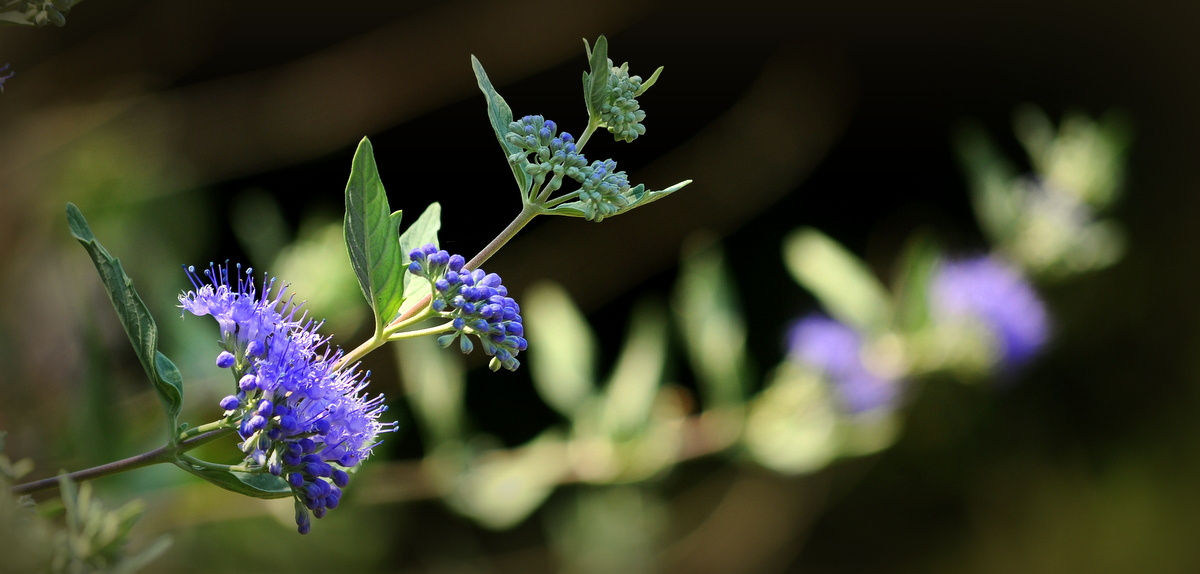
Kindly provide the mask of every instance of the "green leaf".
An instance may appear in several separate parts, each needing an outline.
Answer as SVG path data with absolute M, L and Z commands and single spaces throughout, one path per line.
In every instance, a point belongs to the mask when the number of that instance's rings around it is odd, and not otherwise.
M 363 137 L 354 156 L 351 173 L 346 188 L 346 211 L 344 225 L 344 234 L 350 259 L 364 296 L 375 313 L 377 331 L 395 316 L 402 302 L 404 269 L 402 263 L 398 233 L 399 214 L 391 214 L 386 192 L 379 176 L 370 141 Z
M 595 336 L 585 318 L 562 287 L 552 283 L 543 283 L 533 286 L 525 295 L 524 318 L 530 345 L 538 351 L 529 354 L 531 374 L 535 388 L 546 403 L 568 419 L 573 418 L 577 409 L 593 391 L 597 344 Z
M 439 203 L 435 202 L 428 206 L 418 219 L 401 234 L 399 240 L 403 268 L 406 269 L 411 260 L 408 254 L 413 250 L 428 243 L 439 244 L 438 234 L 441 224 L 441 208 Z M 404 272 L 404 300 L 399 311 L 402 314 L 418 303 L 427 295 L 432 294 L 429 280 Z
M 814 374 L 793 363 L 784 362 L 770 377 L 766 387 L 753 401 L 747 419 L 743 439 L 750 455 L 759 463 L 777 472 L 792 474 L 810 473 L 825 467 L 837 456 L 839 446 L 837 408 L 829 391 Z
M 176 460 L 175 464 L 184 470 L 206 481 L 229 491 L 257 498 L 268 499 L 282 498 L 292 496 L 291 486 L 282 478 L 266 473 L 251 473 L 208 469 L 190 464 L 185 461 Z
M 667 333 L 665 313 L 658 305 L 643 301 L 635 308 L 629 334 L 626 340 L 605 393 L 603 419 L 612 437 L 620 439 L 629 437 L 641 431 L 649 419 L 652 406 L 662 380 L 665 366 Z
M 660 66 L 647 80 L 643 81 L 641 86 L 634 95 L 636 98 L 647 91 L 650 87 L 656 83 L 664 67 Z
M 466 421 L 464 397 L 466 375 L 461 354 L 445 352 L 439 348 L 435 337 L 418 337 L 401 341 L 393 345 L 397 366 L 406 396 L 421 427 L 420 435 L 428 453 L 440 446 L 447 443 L 459 444 L 464 440 Z
M 67 203 L 67 215 L 70 232 L 84 247 L 91 257 L 131 343 L 166 413 L 169 441 L 174 442 L 178 416 L 182 405 L 183 381 L 178 368 L 157 349 L 157 326 L 147 307 L 134 288 L 133 281 L 124 272 L 119 260 L 111 256 L 95 237 L 81 212 L 75 205 Z
M 608 44 L 605 36 L 601 35 L 596 41 L 594 48 L 588 47 L 586 39 L 584 40 L 587 51 L 591 73 L 588 80 L 588 89 L 585 95 L 585 99 L 590 118 L 600 119 L 600 105 L 604 102 L 608 87 L 608 78 L 611 73 L 611 68 L 608 58 Z
M 693 180 L 689 179 L 677 183 L 663 190 L 655 191 L 649 191 L 642 194 L 636 203 L 623 211 L 626 211 L 649 204 L 665 197 L 692 183 Z M 638 188 L 644 189 L 643 185 L 639 184 Z
M 900 269 L 896 284 L 896 317 L 898 326 L 906 332 L 913 332 L 925 326 L 929 319 L 929 286 L 939 258 L 939 251 L 936 243 L 928 233 L 917 233 L 910 238 L 900 258 Z
M 495 89 L 478 59 L 473 55 L 471 56 L 472 66 L 480 89 L 484 94 L 488 107 L 488 116 L 493 129 L 513 173 L 515 179 L 522 193 L 523 202 L 526 200 L 532 181 L 532 177 L 525 172 L 524 167 L 528 164 L 528 160 L 522 159 L 515 163 L 508 160 L 509 156 L 520 153 L 522 150 L 506 141 L 505 136 L 509 128 L 509 124 L 513 122 L 513 114 L 510 107 Z
M 812 293 L 833 317 L 867 334 L 881 333 L 889 326 L 892 312 L 887 291 L 862 261 L 826 235 L 812 228 L 803 228 L 789 235 L 784 242 L 785 264 L 795 279 Z
M 749 369 L 746 350 L 747 328 L 741 312 L 737 307 L 738 298 L 721 250 L 718 246 L 709 244 L 684 259 L 674 298 L 674 305 L 693 370 L 697 375 L 707 408 L 738 406 L 744 401 Z
M 619 211 L 609 217 L 619 215 L 663 198 L 691 183 L 690 179 L 678 183 L 660 191 L 646 191 L 644 184 L 640 184 L 630 189 L 627 193 L 633 200 Z M 543 213 L 571 217 L 586 217 L 586 205 L 580 201 L 570 201 L 543 211 Z

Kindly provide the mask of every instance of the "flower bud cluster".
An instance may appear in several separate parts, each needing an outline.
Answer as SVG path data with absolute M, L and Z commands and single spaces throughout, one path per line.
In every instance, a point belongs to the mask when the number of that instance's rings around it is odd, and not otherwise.
M 645 127 L 641 122 L 646 116 L 635 96 L 642 86 L 642 80 L 638 75 L 629 76 L 627 64 L 620 67 L 612 66 L 611 58 L 608 63 L 611 68 L 607 84 L 607 92 L 598 109 L 602 120 L 617 141 L 631 142 L 641 135 L 645 133 Z
M 557 190 L 561 185 L 564 176 L 579 181 L 579 170 L 588 164 L 584 156 L 576 151 L 575 141 L 572 135 L 566 132 L 558 133 L 556 123 L 539 115 L 524 117 L 509 124 L 506 140 L 510 143 L 519 147 L 524 151 L 510 155 L 509 161 L 515 163 L 523 159 L 530 159 L 524 170 L 534 178 L 535 189 L 541 189 L 549 174 L 550 181 L 546 188 L 550 192 Z
M 395 423 L 380 423 L 377 418 L 385 409 L 382 396 L 367 398 L 364 393 L 370 373 L 360 373 L 356 365 L 341 370 L 333 368 L 343 354 L 316 331 L 322 325 L 295 315 L 300 307 L 284 297 L 286 286 L 274 290 L 275 280 L 263 279 L 260 295 L 247 267 L 244 276 L 239 264 L 232 284 L 228 265 L 206 269 L 203 280 L 191 266 L 186 271 L 195 289 L 178 297 L 183 309 L 197 316 L 212 315 L 221 328 L 220 352 L 216 360 L 218 367 L 232 369 L 238 390 L 219 401 L 228 422 L 236 424 L 246 465 L 286 479 L 298 503 L 297 523 L 300 533 L 307 533 L 311 526 L 307 510 L 319 519 L 337 505 L 350 477 L 344 469 L 356 466 L 370 455 L 380 433 L 395 431 Z
M 599 222 L 605 217 L 615 214 L 631 203 L 628 193 L 630 189 L 629 182 L 625 172 L 616 170 L 617 164 L 614 160 L 594 161 L 590 166 L 581 170 L 582 177 L 579 199 L 583 206 L 584 213 L 587 220 Z
M 527 348 L 519 305 L 509 295 L 498 274 L 486 274 L 482 269 L 464 270 L 465 260 L 461 255 L 451 255 L 431 243 L 410 252 L 409 272 L 428 279 L 433 287 L 432 309 L 442 317 L 451 319 L 453 332 L 438 338 L 440 346 L 447 347 L 457 339 L 463 353 L 470 353 L 475 346 L 467 336 L 472 335 L 478 339 L 486 354 L 493 357 L 488 366 L 495 372 L 502 366 L 512 372 L 521 365 L 515 356 Z

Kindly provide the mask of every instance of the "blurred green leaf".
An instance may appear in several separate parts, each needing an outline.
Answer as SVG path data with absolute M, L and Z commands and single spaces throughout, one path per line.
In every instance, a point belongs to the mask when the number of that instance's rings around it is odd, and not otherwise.
M 928 233 L 917 233 L 910 237 L 899 260 L 899 272 L 896 284 L 896 318 L 898 327 L 906 332 L 913 332 L 925 326 L 929 318 L 929 287 L 939 256 L 939 250 L 933 238 Z
M 772 375 L 767 387 L 752 403 L 744 435 L 745 444 L 755 460 L 764 466 L 781 473 L 796 474 L 811 472 L 823 468 L 836 456 L 838 447 L 836 407 L 827 389 L 815 374 L 791 363 L 784 363 Z
M 394 346 L 398 367 L 407 396 L 422 427 L 426 446 L 433 446 L 461 438 L 464 431 L 464 392 L 466 379 L 462 361 L 457 353 L 441 352 L 434 337 L 419 337 L 397 342 Z
M 984 128 L 976 122 L 970 122 L 959 127 L 955 135 L 955 147 L 963 166 L 971 191 L 973 207 L 984 231 L 994 243 L 1005 243 L 1011 235 L 1022 210 L 1021 199 L 1012 191 L 1016 178 L 1015 168 L 998 152 Z
M 270 266 L 276 276 L 286 279 L 298 293 L 302 293 L 305 300 L 305 307 L 310 313 L 325 320 L 325 331 L 329 333 L 347 334 L 356 331 L 366 317 L 366 309 L 358 305 L 345 304 L 354 299 L 360 288 L 349 263 L 343 237 L 343 226 L 341 222 L 308 220 L 302 223 L 295 241 L 280 251 Z
M 77 487 L 65 474 L 59 476 L 59 486 L 66 517 L 66 531 L 60 535 L 50 570 L 56 572 L 134 572 L 162 553 L 170 544 L 170 537 L 161 536 L 140 553 L 132 556 L 127 556 L 125 546 L 134 523 L 141 517 L 144 507 L 140 500 L 135 500 L 113 511 L 106 510 L 96 498 L 90 482 Z
M 544 433 L 533 441 L 518 449 L 492 451 L 482 454 L 459 478 L 448 501 L 457 509 L 489 529 L 505 529 L 516 525 L 541 505 L 568 472 L 565 443 L 555 430 Z
M 404 268 L 401 263 L 398 229 L 399 216 L 391 214 L 386 192 L 380 178 L 369 139 L 364 137 L 360 142 L 353 159 L 351 172 L 346 188 L 346 210 L 344 224 L 345 240 L 351 263 L 359 282 L 363 294 L 376 315 L 376 331 L 395 317 L 402 301 Z
M 408 254 L 413 250 L 426 244 L 439 245 L 438 233 L 441 225 L 441 207 L 439 203 L 435 202 L 430 204 L 414 223 L 407 228 L 399 237 L 400 250 L 402 261 L 402 269 L 406 269 L 411 260 Z M 404 301 L 399 310 L 401 314 L 420 302 L 427 295 L 431 294 L 431 288 L 427 279 L 415 276 L 410 273 L 403 273 L 404 283 Z
M 632 325 L 607 387 L 604 392 L 603 422 L 613 438 L 626 438 L 643 430 L 660 387 L 665 366 L 668 334 L 665 314 L 659 304 L 643 300 L 635 308 L 632 314 Z
M 505 137 L 509 128 L 509 124 L 513 122 L 513 112 L 501 95 L 495 90 L 482 65 L 476 57 L 472 54 L 471 59 L 473 69 L 480 89 L 484 94 L 488 107 L 488 116 L 495 134 L 516 181 L 521 191 L 522 200 L 525 201 L 532 182 L 531 176 L 525 172 L 524 168 L 528 163 L 528 159 L 522 159 L 516 162 L 509 161 L 508 157 L 520 153 L 520 149 L 506 141 Z
M 699 380 L 706 408 L 738 406 L 745 400 L 746 387 L 749 377 L 746 350 L 746 325 L 737 304 L 738 299 L 733 282 L 725 266 L 724 255 L 719 246 L 710 242 L 707 246 L 697 249 L 683 259 L 680 277 L 676 286 L 673 305 L 688 352 L 690 363 Z M 691 244 L 705 240 L 693 238 Z
M 170 441 L 174 443 L 178 417 L 182 404 L 183 380 L 178 368 L 157 349 L 158 339 L 157 325 L 145 304 L 135 290 L 132 280 L 124 272 L 119 260 L 111 256 L 94 236 L 83 215 L 75 205 L 68 203 L 67 214 L 70 231 L 89 253 L 136 353 L 163 406 L 167 419 L 167 433 Z
M 815 296 L 833 317 L 867 334 L 883 332 L 889 326 L 892 312 L 888 293 L 863 262 L 832 239 L 815 229 L 804 228 L 790 234 L 784 241 L 785 264 L 795 279 Z
M 530 346 L 537 351 L 529 354 L 529 365 L 534 385 L 545 402 L 568 419 L 572 418 L 581 404 L 593 391 L 597 343 L 594 335 L 584 316 L 572 302 L 567 292 L 560 286 L 550 283 L 540 283 L 530 288 L 525 295 L 524 315 Z
M 1014 116 L 1014 131 L 1026 149 L 1037 173 L 1056 187 L 1058 191 L 1066 193 L 1096 209 L 1102 209 L 1111 203 L 1123 183 L 1126 151 L 1131 140 L 1131 124 L 1125 116 L 1118 112 L 1110 112 L 1098 121 L 1078 112 L 1069 112 L 1064 115 L 1057 131 L 1043 110 L 1031 105 L 1019 107 Z
M 661 501 L 656 500 L 651 490 L 632 486 L 578 488 L 570 498 L 550 515 L 550 533 L 558 558 L 560 571 L 578 573 L 613 573 L 632 574 L 653 572 L 660 541 L 669 523 L 670 516 Z
M 193 465 L 178 459 L 174 464 L 184 470 L 206 481 L 229 491 L 257 498 L 268 499 L 282 498 L 292 496 L 292 489 L 283 478 L 265 473 L 257 473 L 233 472 L 209 469 Z

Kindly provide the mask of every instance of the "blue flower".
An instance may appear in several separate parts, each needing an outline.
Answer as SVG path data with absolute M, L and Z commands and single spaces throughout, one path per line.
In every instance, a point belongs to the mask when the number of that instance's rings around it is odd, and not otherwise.
M 1001 362 L 1007 366 L 1017 366 L 1031 359 L 1048 340 L 1050 332 L 1048 313 L 1041 299 L 1020 273 L 995 257 L 985 256 L 968 259 L 942 262 L 931 284 L 931 310 L 935 318 L 944 321 L 973 321 L 983 326 L 993 337 L 999 348 Z
M 454 332 L 438 338 L 439 344 L 446 348 L 458 338 L 462 352 L 467 354 L 475 347 L 466 335 L 474 335 L 478 339 L 486 354 L 493 357 L 488 366 L 495 372 L 502 366 L 511 371 L 516 370 L 521 363 L 515 357 L 527 347 L 519 305 L 510 297 L 498 274 L 488 274 L 481 269 L 464 270 L 465 260 L 461 255 L 451 255 L 431 243 L 410 252 L 409 272 L 428 279 L 433 287 L 432 309 L 441 316 L 450 319 Z
M 813 314 L 800 319 L 789 330 L 787 338 L 790 358 L 820 371 L 825 379 L 834 387 L 845 408 L 852 413 L 860 413 L 880 409 L 891 409 L 895 407 L 900 396 L 901 382 L 884 377 L 871 371 L 862 361 L 863 342 L 860 334 L 847 325 L 819 314 Z
M 239 264 L 232 278 L 227 266 L 210 266 L 201 276 L 190 266 L 186 272 L 195 289 L 179 296 L 182 309 L 197 316 L 211 315 L 220 325 L 221 337 L 217 365 L 232 369 L 238 392 L 219 401 L 228 421 L 237 425 L 246 465 L 286 478 L 298 503 L 297 523 L 300 533 L 309 531 L 308 509 L 319 519 L 337 505 L 349 476 L 341 469 L 355 467 L 370 455 L 380 433 L 395 431 L 395 423 L 382 423 L 377 420 L 385 408 L 382 395 L 367 399 L 365 392 L 369 373 L 358 372 L 356 364 L 342 369 L 333 368 L 343 354 L 317 332 L 321 324 L 296 316 L 300 306 L 285 298 L 286 286 L 275 289 L 275 280 L 263 278 L 260 294 L 248 267 L 243 274 Z

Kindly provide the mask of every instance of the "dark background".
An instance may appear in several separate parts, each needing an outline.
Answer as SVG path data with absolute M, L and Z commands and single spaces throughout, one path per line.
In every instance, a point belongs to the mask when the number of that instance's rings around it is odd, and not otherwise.
M 587 155 L 614 156 L 635 180 L 660 189 L 687 177 L 696 182 L 665 201 L 597 226 L 580 220 L 539 220 L 488 264 L 517 293 L 539 278 L 561 282 L 595 321 L 607 359 L 615 355 L 632 303 L 645 293 L 669 294 L 682 242 L 695 230 L 720 234 L 744 301 L 753 356 L 764 369 L 780 360 L 785 323 L 814 305 L 781 268 L 780 241 L 792 228 L 813 225 L 847 245 L 886 278 L 905 236 L 926 228 L 964 254 L 985 249 L 952 148 L 953 131 L 967 118 L 980 121 L 1018 162 L 1025 159 L 1011 132 L 1011 113 L 1030 102 L 1057 119 L 1066 111 L 1123 111 L 1136 126 L 1124 198 L 1114 211 L 1130 238 L 1128 255 L 1112 268 L 1044 288 L 1057 327 L 1054 347 L 1009 389 L 929 385 L 912 405 L 905 434 L 894 449 L 804 478 L 785 478 L 720 458 L 684 464 L 655 486 L 683 523 L 706 509 L 740 508 L 727 521 L 707 522 L 708 551 L 670 544 L 658 564 L 669 571 L 1193 572 L 1200 564 L 1191 536 L 1200 507 L 1196 338 L 1196 198 L 1200 87 L 1196 6 L 1144 3 L 1110 7 L 1088 3 L 1010 4 L 987 9 L 928 5 L 832 7 L 629 3 L 455 2 L 406 7 L 367 1 L 344 7 L 312 2 L 89 1 L 72 10 L 63 29 L 0 29 L 0 59 L 17 72 L 0 95 L 0 339 L 3 376 L 0 427 L 10 430 L 9 454 L 33 457 L 41 470 L 76 468 L 128 455 L 157 439 L 126 439 L 158 432 L 147 400 L 86 259 L 65 233 L 63 203 L 77 202 L 169 329 L 180 263 L 251 257 L 232 231 L 231 212 L 252 189 L 274 198 L 293 233 L 309 217 L 339 218 L 349 161 L 360 136 L 371 137 L 393 208 L 418 211 L 432 200 L 443 203 L 442 246 L 471 255 L 507 224 L 519 205 L 471 75 L 468 54 L 477 55 L 517 116 L 542 113 L 576 134 L 584 123 L 578 76 L 586 63 L 579 39 L 607 35 L 612 57 L 645 77 L 659 64 L 667 71 L 642 99 L 648 133 L 630 146 L 595 137 Z M 482 530 L 430 502 L 374 505 L 353 515 L 364 524 L 309 535 L 310 553 L 364 570 L 552 570 L 538 517 L 500 534 Z M 557 421 L 523 375 L 474 370 L 466 399 L 477 426 L 516 446 Z M 163 560 L 177 568 L 247 531 L 268 541 L 289 536 L 285 527 L 244 519 L 173 527 L 177 546 Z M 168 480 L 155 474 L 143 482 L 109 485 L 113 502 Z M 410 458 L 421 451 L 409 432 L 385 448 L 384 457 Z M 394 389 L 395 368 L 386 357 L 370 358 L 376 381 Z M 106 376 L 119 379 L 119 395 L 96 394 Z M 745 536 L 755 545 L 722 547 Z

